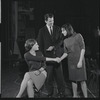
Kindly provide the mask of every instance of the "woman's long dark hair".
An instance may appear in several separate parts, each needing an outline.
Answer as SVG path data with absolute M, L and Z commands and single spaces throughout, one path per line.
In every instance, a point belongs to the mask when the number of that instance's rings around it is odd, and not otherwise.
M 63 27 L 60 28 L 64 28 L 67 32 L 67 37 L 69 37 L 73 35 L 74 31 L 74 30 L 71 24 L 68 23 L 61 26 Z

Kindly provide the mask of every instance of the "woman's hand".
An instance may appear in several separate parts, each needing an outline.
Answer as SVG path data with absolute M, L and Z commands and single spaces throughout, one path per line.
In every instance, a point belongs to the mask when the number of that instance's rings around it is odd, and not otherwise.
M 77 65 L 77 68 L 82 68 L 82 61 L 79 61 Z
M 34 71 L 35 75 L 37 75 L 38 76 L 41 72 L 39 70 L 35 70 L 37 71 Z
M 60 61 L 62 60 L 58 57 L 54 59 L 56 60 L 55 61 L 58 63 L 62 62 Z

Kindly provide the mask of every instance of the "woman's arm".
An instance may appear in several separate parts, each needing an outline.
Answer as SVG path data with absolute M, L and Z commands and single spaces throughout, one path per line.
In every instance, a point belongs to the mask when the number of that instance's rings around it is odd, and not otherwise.
M 26 60 L 27 58 L 27 61 L 46 61 L 46 58 L 42 56 L 34 56 L 29 53 L 26 53 L 24 56 Z
M 81 68 L 82 66 L 82 60 L 84 59 L 85 49 L 85 45 L 84 40 L 81 34 L 78 34 L 78 38 L 77 39 L 81 50 L 80 54 L 79 61 L 77 65 L 78 68 Z
M 60 63 L 58 62 L 60 62 L 67 57 L 68 54 L 67 53 L 63 53 L 63 55 L 59 58 L 60 57 L 56 58 L 56 62 Z
M 82 49 L 80 55 L 79 62 L 83 62 L 82 61 L 84 57 L 85 51 L 85 49 Z
M 53 61 L 57 62 L 57 58 L 50 58 L 46 57 L 46 61 Z M 39 70 L 40 72 L 44 71 L 45 67 L 44 69 L 45 66 L 41 67 Z
M 52 61 L 59 62 L 57 61 L 61 58 L 56 57 L 58 58 L 50 58 L 46 57 L 46 61 Z M 39 71 L 41 72 L 46 68 L 44 66 L 40 68 Z
M 56 58 L 52 58 L 46 57 L 46 61 L 56 61 Z
M 85 49 L 82 49 L 80 55 L 79 61 L 77 65 L 77 68 L 81 68 L 82 66 L 82 60 L 84 59 Z
M 66 53 L 65 53 L 60 57 L 61 61 L 66 58 L 68 54 Z

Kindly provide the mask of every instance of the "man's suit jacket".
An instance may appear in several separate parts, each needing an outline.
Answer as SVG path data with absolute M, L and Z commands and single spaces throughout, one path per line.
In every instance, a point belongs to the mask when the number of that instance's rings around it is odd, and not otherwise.
M 56 57 L 61 56 L 63 52 L 63 48 L 61 48 L 61 45 L 60 47 L 62 41 L 61 40 L 61 32 L 59 27 L 54 25 L 53 28 L 53 33 L 51 36 L 47 28 L 47 26 L 45 26 L 39 30 L 38 39 L 37 39 L 39 46 L 40 51 L 43 51 L 41 52 L 45 55 L 43 56 L 50 57 Z M 46 51 L 46 48 L 47 50 L 50 46 L 54 46 L 54 49 L 51 51 Z

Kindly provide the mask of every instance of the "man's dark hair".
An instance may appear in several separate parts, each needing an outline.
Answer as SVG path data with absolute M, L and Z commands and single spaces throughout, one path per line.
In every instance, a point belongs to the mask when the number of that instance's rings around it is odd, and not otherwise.
M 44 16 L 44 20 L 46 20 L 47 22 L 48 18 L 52 18 L 53 17 L 54 19 L 54 15 L 51 13 L 46 14 Z

